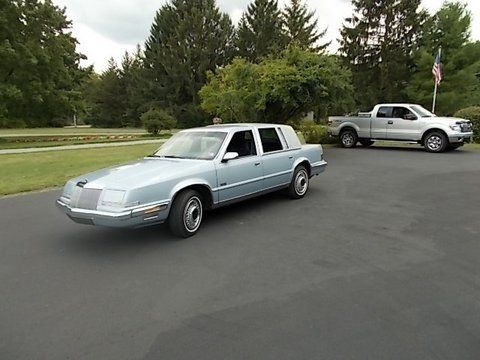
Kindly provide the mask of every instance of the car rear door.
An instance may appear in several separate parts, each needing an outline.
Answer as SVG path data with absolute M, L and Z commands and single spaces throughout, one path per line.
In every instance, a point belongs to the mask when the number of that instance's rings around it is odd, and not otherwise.
M 221 162 L 217 164 L 218 200 L 220 203 L 225 201 L 234 200 L 263 190 L 263 178 L 262 159 L 252 130 L 243 130 L 241 131 L 236 131 L 231 137 L 228 145 L 221 158 L 228 152 L 237 152 L 240 157 L 226 162 Z
M 262 152 L 264 183 L 264 189 L 270 189 L 288 184 L 291 180 L 293 163 L 294 161 L 294 150 L 290 150 L 280 129 L 276 127 L 269 127 L 267 128 L 259 128 L 258 130 Z

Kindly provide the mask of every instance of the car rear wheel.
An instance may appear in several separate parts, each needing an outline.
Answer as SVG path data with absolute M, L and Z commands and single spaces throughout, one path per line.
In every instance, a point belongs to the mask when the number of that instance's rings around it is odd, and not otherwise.
M 203 217 L 203 205 L 201 197 L 199 193 L 193 190 L 185 190 L 176 196 L 171 209 L 168 220 L 170 229 L 173 234 L 179 237 L 186 238 L 194 235 L 199 230 Z
M 288 194 L 290 198 L 295 199 L 299 199 L 304 197 L 308 190 L 309 184 L 309 175 L 307 170 L 304 166 L 300 165 L 295 169 L 293 177 L 288 189 Z
M 439 153 L 445 151 L 449 145 L 448 140 L 445 134 L 441 132 L 437 131 L 433 131 L 426 136 L 424 140 L 424 146 L 427 151 L 432 152 Z
M 356 133 L 353 129 L 345 129 L 340 135 L 340 140 L 342 147 L 347 148 L 352 148 L 356 146 L 358 139 L 358 137 Z

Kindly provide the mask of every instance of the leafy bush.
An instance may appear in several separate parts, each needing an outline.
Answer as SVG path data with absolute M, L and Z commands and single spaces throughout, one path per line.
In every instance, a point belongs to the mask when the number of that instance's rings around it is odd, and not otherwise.
M 163 110 L 159 109 L 150 109 L 141 115 L 141 120 L 145 127 L 148 132 L 152 134 L 156 135 L 162 130 L 170 130 L 176 126 L 176 121 L 174 117 L 167 112 Z
M 321 125 L 316 124 L 313 120 L 304 119 L 299 123 L 298 129 L 301 133 L 307 143 L 320 144 L 331 144 L 336 142 L 335 138 L 329 136 L 327 126 Z
M 475 142 L 480 143 L 480 106 L 472 106 L 457 111 L 454 115 L 456 117 L 467 119 L 471 121 L 474 133 L 474 138 Z

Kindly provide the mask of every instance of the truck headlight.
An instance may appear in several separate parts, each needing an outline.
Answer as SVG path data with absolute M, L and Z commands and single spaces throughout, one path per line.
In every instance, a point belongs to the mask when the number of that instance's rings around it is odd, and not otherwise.
M 103 191 L 101 204 L 105 206 L 119 207 L 122 206 L 124 198 L 126 191 L 120 190 L 113 190 L 107 189 Z
M 454 131 L 460 132 L 461 130 L 461 129 L 460 125 L 454 124 L 456 125 L 450 125 L 450 128 Z

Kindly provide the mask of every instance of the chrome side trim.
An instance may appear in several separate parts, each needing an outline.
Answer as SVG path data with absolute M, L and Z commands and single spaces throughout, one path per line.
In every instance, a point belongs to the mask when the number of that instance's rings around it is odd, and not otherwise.
M 271 187 L 255 192 L 254 192 L 225 200 L 218 202 L 212 206 L 215 208 L 226 206 L 230 204 L 245 200 L 259 196 L 285 188 L 291 183 L 289 182 Z

